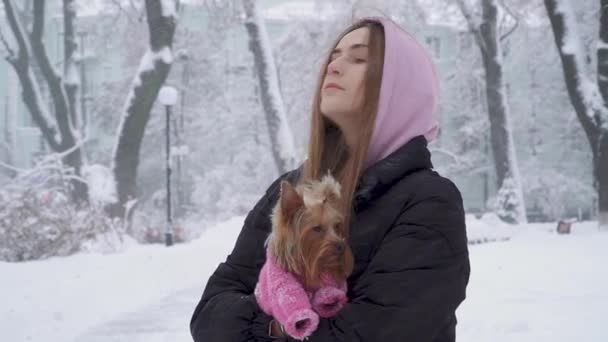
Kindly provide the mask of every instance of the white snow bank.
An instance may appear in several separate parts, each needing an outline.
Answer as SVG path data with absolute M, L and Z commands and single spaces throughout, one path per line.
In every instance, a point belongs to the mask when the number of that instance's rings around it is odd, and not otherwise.
M 2 277 L 0 296 L 0 328 L 3 341 L 33 341 L 64 342 L 72 340 L 92 327 L 112 319 L 116 316 L 136 310 L 186 288 L 200 286 L 201 295 L 206 280 L 230 251 L 242 226 L 243 217 L 237 217 L 207 230 L 202 238 L 191 243 L 168 248 L 161 245 L 139 245 L 123 253 L 107 255 L 99 254 L 79 254 L 69 257 L 22 263 L 12 263 L 0 262 L 0 273 Z M 199 298 L 192 298 L 192 311 Z M 184 321 L 184 330 L 189 325 Z

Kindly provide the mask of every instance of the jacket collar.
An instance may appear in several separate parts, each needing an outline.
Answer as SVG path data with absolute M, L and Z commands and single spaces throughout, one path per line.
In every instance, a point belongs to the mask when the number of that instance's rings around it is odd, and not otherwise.
M 355 211 L 359 211 L 369 202 L 383 193 L 394 184 L 406 176 L 417 171 L 424 169 L 432 169 L 431 155 L 427 147 L 427 141 L 423 135 L 415 137 L 388 156 L 365 169 L 360 177 L 359 182 L 355 191 L 353 207 Z
M 395 183 L 404 177 L 410 174 L 420 170 L 433 168 L 430 152 L 427 148 L 427 141 L 423 134 L 415 137 L 388 156 L 365 169 L 359 179 L 353 199 L 353 207 L 356 212 L 361 210 L 365 205 L 382 194 Z M 298 168 L 289 174 L 288 177 L 294 184 L 298 180 L 302 171 L 304 164 L 301 164 Z

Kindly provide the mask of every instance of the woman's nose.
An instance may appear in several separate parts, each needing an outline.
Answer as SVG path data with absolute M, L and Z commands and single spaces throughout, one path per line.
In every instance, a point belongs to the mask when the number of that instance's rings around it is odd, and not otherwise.
M 328 74 L 338 74 L 338 75 L 342 74 L 340 63 L 337 59 L 335 59 L 329 63 L 327 68 Z

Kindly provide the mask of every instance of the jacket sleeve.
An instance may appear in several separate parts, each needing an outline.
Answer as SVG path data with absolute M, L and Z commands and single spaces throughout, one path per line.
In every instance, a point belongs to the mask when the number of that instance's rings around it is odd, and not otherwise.
M 265 259 L 264 243 L 271 229 L 270 215 L 272 207 L 278 196 L 278 187 L 285 174 L 273 183 L 247 216 L 236 243 L 231 253 L 224 262 L 219 265 L 208 281 L 200 301 L 196 307 L 190 322 L 190 331 L 195 342 L 213 342 L 272 341 L 268 334 L 268 325 L 272 317 L 268 316 L 259 308 L 253 293 L 260 269 Z
M 329 341 L 416 341 L 429 342 L 438 340 L 438 336 L 449 336 L 448 340 L 454 341 L 455 311 L 464 298 L 470 271 L 463 207 L 460 192 L 449 180 L 441 178 L 440 186 L 430 186 L 433 190 L 407 204 L 392 227 L 385 236 L 365 271 L 352 287 L 351 301 L 333 318 L 320 320 L 318 330 L 309 338 L 308 342 Z

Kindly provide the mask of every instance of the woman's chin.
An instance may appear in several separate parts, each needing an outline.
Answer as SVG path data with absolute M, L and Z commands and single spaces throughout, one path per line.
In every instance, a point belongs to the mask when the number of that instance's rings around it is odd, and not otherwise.
M 327 106 L 325 107 L 321 107 L 321 109 L 322 115 L 334 123 L 335 125 L 340 126 L 339 124 L 341 120 L 340 119 L 346 116 L 345 112 L 347 112 L 345 110 L 337 106 Z

